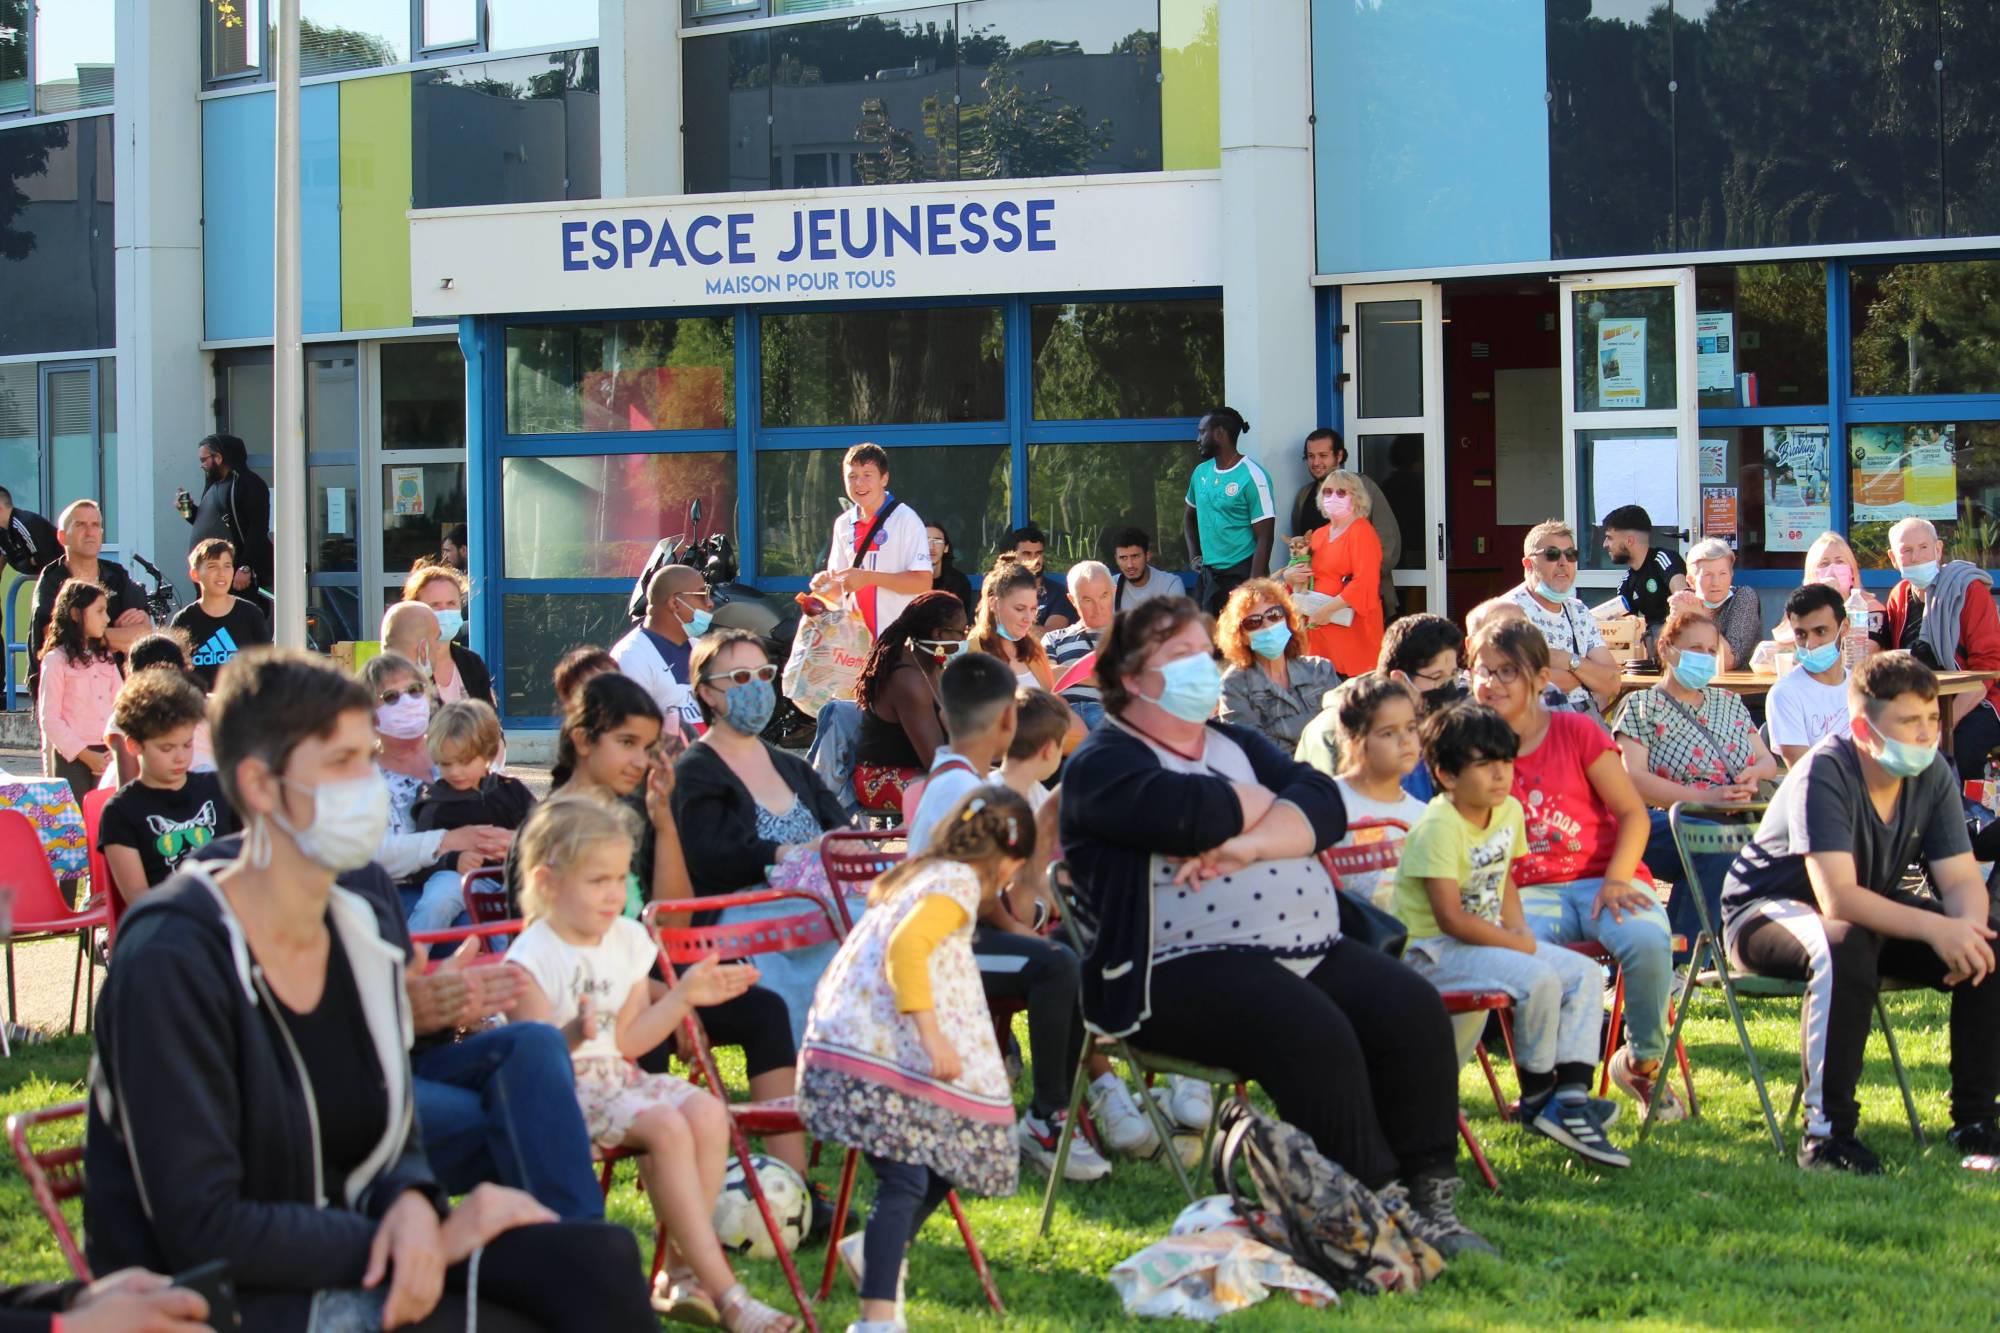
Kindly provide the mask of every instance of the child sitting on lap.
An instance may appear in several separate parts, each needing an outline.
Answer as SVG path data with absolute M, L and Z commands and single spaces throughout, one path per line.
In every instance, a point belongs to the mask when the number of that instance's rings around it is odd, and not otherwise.
M 1514 1000 L 1514 1049 L 1522 1096 L 1520 1112 L 1524 1125 L 1597 1163 L 1624 1168 L 1630 1161 L 1604 1134 L 1615 1104 L 1588 1097 L 1600 1036 L 1602 980 L 1598 966 L 1572 950 L 1537 940 L 1525 921 L 1509 866 L 1528 851 L 1522 806 L 1510 793 L 1519 739 L 1502 718 L 1489 708 L 1466 702 L 1432 715 L 1423 726 L 1425 755 L 1440 790 L 1408 836 L 1395 883 L 1393 907 L 1410 932 L 1404 960 L 1442 990 L 1501 990 Z
M 492 706 L 474 698 L 446 704 L 432 716 L 426 735 L 427 749 L 441 776 L 422 788 L 411 811 L 418 832 L 487 826 L 513 831 L 522 825 L 535 801 L 521 781 L 492 771 L 502 746 L 502 729 Z M 465 851 L 443 857 L 422 877 L 422 893 L 408 920 L 413 933 L 451 928 L 463 913 L 462 875 L 486 863 L 478 851 Z

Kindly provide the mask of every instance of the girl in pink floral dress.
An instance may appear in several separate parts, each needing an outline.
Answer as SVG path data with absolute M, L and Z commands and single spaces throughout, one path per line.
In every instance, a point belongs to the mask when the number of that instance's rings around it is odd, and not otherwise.
M 955 1186 L 989 1196 L 1013 1193 L 1018 1172 L 1012 1094 L 971 947 L 972 929 L 982 909 L 1035 851 L 1035 820 L 1021 796 L 996 784 L 970 792 L 938 825 L 929 850 L 878 879 L 867 911 L 819 981 L 800 1054 L 799 1111 L 812 1135 L 862 1149 L 879 1185 L 858 1258 L 842 1247 L 861 1284 L 862 1333 L 899 1328 L 897 1307 L 904 1253 L 923 1221 Z

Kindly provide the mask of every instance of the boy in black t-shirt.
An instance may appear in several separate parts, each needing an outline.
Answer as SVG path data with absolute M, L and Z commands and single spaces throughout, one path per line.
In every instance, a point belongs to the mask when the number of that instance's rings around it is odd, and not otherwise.
M 205 716 L 205 701 L 199 689 L 178 670 L 149 668 L 134 675 L 120 689 L 114 707 L 114 719 L 123 744 L 135 756 L 139 774 L 107 802 L 101 814 L 98 841 L 113 880 L 120 910 L 169 877 L 183 860 L 200 846 L 236 830 L 237 823 L 214 772 L 190 772 L 195 729 Z
M 534 798 L 521 781 L 492 771 L 502 746 L 502 730 L 494 709 L 481 700 L 467 699 L 445 705 L 432 717 L 426 735 L 427 748 L 440 777 L 422 787 L 411 812 L 417 831 L 453 830 L 469 826 L 491 826 L 514 831 L 524 822 Z M 479 855 L 470 851 L 448 855 L 414 878 L 423 891 L 408 920 L 412 933 L 450 928 L 465 910 L 460 877 L 483 864 Z
M 191 667 L 205 690 L 213 690 L 217 671 L 242 650 L 273 641 L 268 620 L 254 604 L 234 596 L 231 591 L 234 574 L 234 550 L 227 539 L 211 538 L 196 544 L 189 554 L 190 573 L 200 588 L 199 600 L 180 609 L 170 624 L 187 632 L 192 642 Z
M 1875 1174 L 1881 1161 L 1855 1137 L 1859 1114 L 1855 1093 L 1876 996 L 1885 978 L 1910 981 L 1950 991 L 1952 1144 L 1967 1154 L 2000 1153 L 2000 980 L 1995 979 L 1993 908 L 1970 846 L 1954 771 L 1936 749 L 1941 727 L 1937 677 L 1908 652 L 1892 651 L 1867 659 L 1849 675 L 1850 736 L 1827 736 L 1794 767 L 1725 882 L 1723 935 L 1732 961 L 1749 971 L 1806 982 L 1803 1013 L 1806 1131 L 1799 1153 L 1800 1165 Z M 1904 871 L 1922 861 L 1941 899 L 1901 888 Z

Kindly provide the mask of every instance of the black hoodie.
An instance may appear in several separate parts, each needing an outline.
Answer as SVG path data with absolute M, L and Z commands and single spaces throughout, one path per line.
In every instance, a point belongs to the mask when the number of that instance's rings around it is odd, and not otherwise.
M 247 1329 L 305 1329 L 314 1290 L 358 1287 L 379 1218 L 406 1189 L 419 1189 L 443 1213 L 446 1199 L 432 1177 L 415 1129 L 409 1063 L 410 1018 L 403 982 L 404 955 L 389 905 L 336 887 L 327 914 L 348 958 L 389 1098 L 386 1132 L 366 1162 L 344 1181 L 322 1181 L 317 1127 L 306 1078 L 237 921 L 206 865 L 193 862 L 142 899 L 121 922 L 118 966 L 107 980 L 98 1011 L 86 1145 L 86 1233 L 89 1262 L 100 1274 L 135 1265 L 171 1274 L 217 1258 L 228 1261 Z

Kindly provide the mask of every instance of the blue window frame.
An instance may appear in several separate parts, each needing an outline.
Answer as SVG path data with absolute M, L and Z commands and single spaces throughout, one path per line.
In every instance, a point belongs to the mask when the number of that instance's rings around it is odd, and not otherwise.
M 834 509 L 795 516 L 801 535 L 788 546 L 781 541 L 793 523 L 772 524 L 782 539 L 774 541 L 763 519 L 759 479 L 787 466 L 803 470 L 789 484 L 839 495 L 838 467 L 812 469 L 802 454 L 831 457 L 865 439 L 882 445 L 909 470 L 960 488 L 942 512 L 975 522 L 950 529 L 960 567 L 976 578 L 1006 528 L 1077 512 L 1074 496 L 1035 493 L 1036 470 L 1049 483 L 1073 473 L 1129 474 L 1132 460 L 1148 460 L 1155 471 L 1139 500 L 1161 505 L 1176 485 L 1176 459 L 1191 467 L 1197 413 L 1100 420 L 1035 420 L 1031 323 L 1036 305 L 1124 302 L 1203 302 L 1215 308 L 1217 364 L 1202 369 L 1220 394 L 1220 292 L 1209 289 L 787 305 L 472 317 L 459 324 L 469 384 L 479 387 L 467 397 L 468 512 L 488 539 L 474 543 L 473 647 L 501 667 L 496 686 L 509 725 L 554 726 L 546 677 L 555 656 L 573 643 L 510 652 L 509 624 L 518 640 L 561 604 L 561 629 L 581 642 L 609 642 L 625 629 L 619 609 L 654 538 L 682 531 L 684 505 L 645 507 L 661 488 L 702 488 L 727 502 L 705 507 L 699 532 L 728 531 L 736 545 L 742 580 L 769 594 L 803 590 L 830 533 Z M 763 318 L 801 314 L 980 307 L 999 310 L 1004 358 L 1004 412 L 999 420 L 828 426 L 765 426 L 763 419 Z M 733 427 L 723 429 L 512 434 L 507 431 L 505 353 L 508 326 L 717 317 L 734 321 Z M 589 568 L 550 554 L 547 542 L 570 537 L 560 503 L 540 500 L 571 485 L 599 491 L 598 509 L 623 503 L 620 532 L 588 539 L 595 550 Z M 1071 532 L 1051 531 L 1051 568 L 1091 553 L 1083 528 L 1114 525 L 1089 515 Z M 509 484 L 515 488 L 514 518 L 525 522 L 527 488 L 534 488 L 542 535 L 509 533 Z M 1179 548 L 1178 508 L 1170 531 L 1153 533 L 1162 556 Z M 913 494 L 919 514 L 936 512 Z

